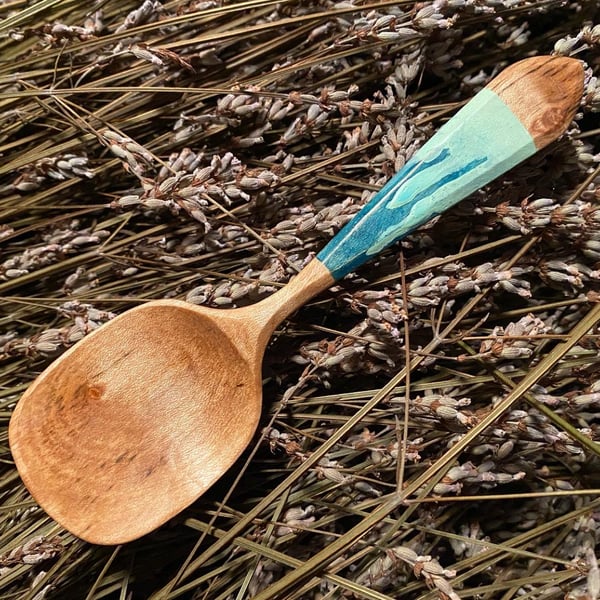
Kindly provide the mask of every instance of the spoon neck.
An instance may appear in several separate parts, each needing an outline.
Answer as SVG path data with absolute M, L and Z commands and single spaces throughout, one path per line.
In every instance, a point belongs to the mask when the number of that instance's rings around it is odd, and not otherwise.
M 255 315 L 267 340 L 276 328 L 283 320 L 318 294 L 332 286 L 335 280 L 331 273 L 319 259 L 315 258 L 298 274 L 294 277 L 282 288 L 254 306 Z

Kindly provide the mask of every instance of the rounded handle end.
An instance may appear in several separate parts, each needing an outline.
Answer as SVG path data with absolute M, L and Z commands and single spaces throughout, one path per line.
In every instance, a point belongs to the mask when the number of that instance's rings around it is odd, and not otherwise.
M 518 118 L 530 134 L 537 148 L 541 149 L 561 135 L 572 121 L 580 103 L 583 92 L 584 72 L 582 63 L 576 59 L 559 56 L 539 56 L 520 61 L 507 68 L 489 84 L 488 88 L 496 93 Z

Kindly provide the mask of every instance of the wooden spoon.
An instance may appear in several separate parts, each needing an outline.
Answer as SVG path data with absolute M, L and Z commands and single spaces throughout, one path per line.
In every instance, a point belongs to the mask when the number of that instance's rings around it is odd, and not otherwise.
M 83 339 L 54 362 L 34 381 L 19 402 L 10 421 L 9 436 L 13 456 L 25 485 L 47 513 L 76 536 L 101 545 L 128 542 L 160 526 L 199 497 L 232 465 L 252 439 L 261 414 L 261 361 L 270 336 L 281 321 L 315 295 L 383 249 L 521 161 L 559 136 L 572 120 L 583 93 L 583 68 L 578 60 L 559 57 L 536 57 L 519 62 L 504 71 L 443 127 L 305 269 L 280 291 L 251 307 L 229 310 L 213 310 L 174 300 L 153 301 L 123 313 Z

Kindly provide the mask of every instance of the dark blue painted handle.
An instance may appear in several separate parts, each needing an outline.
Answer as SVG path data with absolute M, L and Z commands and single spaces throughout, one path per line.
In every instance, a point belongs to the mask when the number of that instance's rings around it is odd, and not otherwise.
M 531 135 L 509 108 L 493 91 L 486 88 L 480 92 L 434 135 L 346 226 L 341 230 L 317 256 L 336 279 L 343 277 L 388 246 L 447 209 L 534 153 L 537 149 Z

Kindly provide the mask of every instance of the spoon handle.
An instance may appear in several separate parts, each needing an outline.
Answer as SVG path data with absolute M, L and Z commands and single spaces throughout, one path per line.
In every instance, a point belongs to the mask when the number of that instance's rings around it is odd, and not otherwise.
M 480 92 L 434 135 L 316 257 L 335 279 L 339 279 L 381 251 L 533 154 L 563 133 L 573 119 L 583 93 L 583 68 L 578 60 L 563 57 L 541 56 L 520 61 L 505 70 Z

